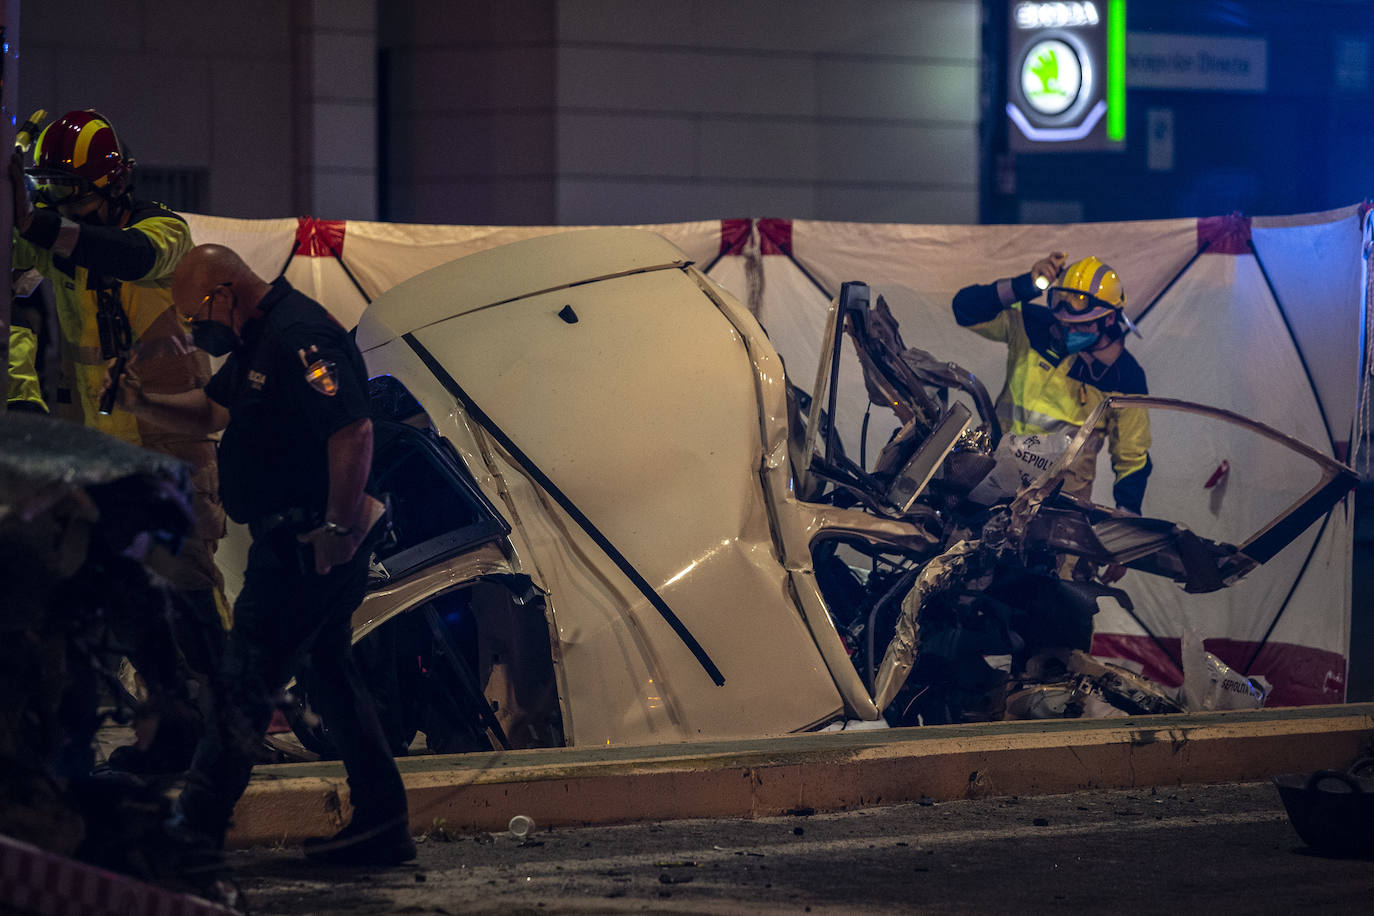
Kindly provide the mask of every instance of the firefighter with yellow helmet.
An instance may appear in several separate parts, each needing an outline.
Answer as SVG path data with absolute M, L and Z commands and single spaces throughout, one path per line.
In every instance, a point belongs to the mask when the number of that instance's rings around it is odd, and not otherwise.
M 1008 344 L 1007 379 L 997 399 L 997 412 L 1005 434 L 1074 435 L 1107 394 L 1146 394 L 1145 372 L 1125 347 L 1125 335 L 1133 329 L 1124 311 L 1126 296 L 1117 273 L 1096 257 L 1086 257 L 1065 266 L 1065 254 L 1055 251 L 1019 276 L 963 288 L 952 300 L 957 323 L 987 338 Z M 1069 471 L 1063 491 L 1068 495 L 1090 500 L 1097 456 L 1105 440 L 1115 475 L 1113 495 L 1117 507 L 1139 515 L 1151 467 L 1149 413 L 1140 407 L 1120 410 L 1109 409 L 1093 431 L 1081 458 Z M 1046 293 L 1046 305 L 1034 302 Z
M 13 267 L 17 270 L 36 269 L 53 285 L 60 347 L 60 376 L 50 408 L 53 414 L 185 461 L 192 469 L 194 528 L 178 555 L 154 559 L 154 569 L 170 584 L 180 620 L 194 622 L 178 645 L 197 670 L 208 671 L 206 653 L 215 653 L 229 612 L 222 594 L 223 580 L 212 556 L 226 525 L 219 499 L 215 443 L 203 433 L 161 430 L 130 414 L 102 403 L 101 395 L 112 366 L 136 371 L 144 388 L 171 394 L 203 387 L 210 377 L 209 358 L 193 346 L 173 307 L 169 288 L 174 267 L 193 244 L 186 221 L 163 205 L 133 196 L 134 160 L 127 155 L 109 121 L 93 110 L 70 111 L 41 130 L 32 146 L 32 166 L 26 169 L 17 148 L 8 167 L 14 202 Z M 151 642 L 161 638 L 145 632 Z

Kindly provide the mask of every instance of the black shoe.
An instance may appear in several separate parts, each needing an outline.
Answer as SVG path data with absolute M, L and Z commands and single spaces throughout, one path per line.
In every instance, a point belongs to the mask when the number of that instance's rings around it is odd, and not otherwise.
M 352 823 L 331 837 L 313 837 L 305 839 L 303 844 L 305 857 L 313 861 L 332 864 L 386 867 L 398 865 L 415 859 L 417 852 L 407 821 L 403 818 L 392 823 L 368 827 Z
M 174 807 L 172 814 L 162 822 L 162 833 L 172 850 L 171 860 L 174 870 L 187 874 L 214 874 L 223 866 L 222 838 L 203 831 L 191 825 L 184 814 L 178 807 Z

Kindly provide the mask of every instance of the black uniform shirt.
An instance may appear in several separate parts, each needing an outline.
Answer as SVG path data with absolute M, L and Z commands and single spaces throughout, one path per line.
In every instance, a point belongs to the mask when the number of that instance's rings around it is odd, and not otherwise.
M 241 343 L 207 385 L 206 394 L 229 410 L 230 418 L 219 448 L 220 495 L 230 518 L 243 524 L 294 508 L 322 514 L 328 498 L 327 440 L 335 431 L 370 415 L 366 371 L 362 356 L 346 331 L 322 306 L 292 288 L 284 279 L 277 279 L 260 305 L 265 314 L 244 326 Z

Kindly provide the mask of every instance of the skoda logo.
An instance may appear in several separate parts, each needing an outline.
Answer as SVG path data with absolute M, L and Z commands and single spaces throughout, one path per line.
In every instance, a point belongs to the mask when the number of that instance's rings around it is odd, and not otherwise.
M 1027 103 L 1037 112 L 1043 115 L 1058 115 L 1070 108 L 1080 95 L 1083 83 L 1083 71 L 1078 54 L 1068 43 L 1059 39 L 1044 39 L 1032 45 L 1023 59 L 1021 67 L 1021 88 Z

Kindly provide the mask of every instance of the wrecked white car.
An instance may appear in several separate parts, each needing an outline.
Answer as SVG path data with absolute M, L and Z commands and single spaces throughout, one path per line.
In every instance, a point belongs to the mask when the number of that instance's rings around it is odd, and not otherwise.
M 377 483 L 391 498 L 394 535 L 375 557 L 371 591 L 354 618 L 357 649 L 398 753 L 423 743 L 432 751 L 571 745 L 623 745 L 787 734 L 854 720 L 908 724 L 1026 716 L 1175 711 L 1179 700 L 1146 679 L 1086 655 L 1099 598 L 1131 607 L 1128 594 L 1090 579 L 1096 565 L 1116 563 L 1174 580 L 1191 592 L 1224 588 L 1273 556 L 1348 491 L 1356 479 L 1347 468 L 1272 430 L 1223 411 L 1152 397 L 1131 402 L 1194 423 L 1240 423 L 1286 469 L 1269 514 L 1250 531 L 1223 538 L 1161 519 L 1131 517 L 1060 494 L 1063 472 L 1085 444 L 1081 436 L 1037 478 L 1004 497 L 976 503 L 968 495 L 993 470 L 999 431 L 986 392 L 968 373 L 904 345 L 890 314 L 860 283 L 847 284 L 832 308 L 830 355 L 810 392 L 794 387 L 756 318 L 664 239 L 647 231 L 605 228 L 546 236 L 474 254 L 410 279 L 370 304 L 355 333 L 373 377 Z M 870 467 L 845 455 L 833 431 L 833 369 L 851 336 L 874 401 L 894 411 L 902 425 Z M 306 747 L 327 754 L 328 736 L 305 714 L 294 722 Z M 308 701 L 310 673 L 301 672 L 299 693 Z

